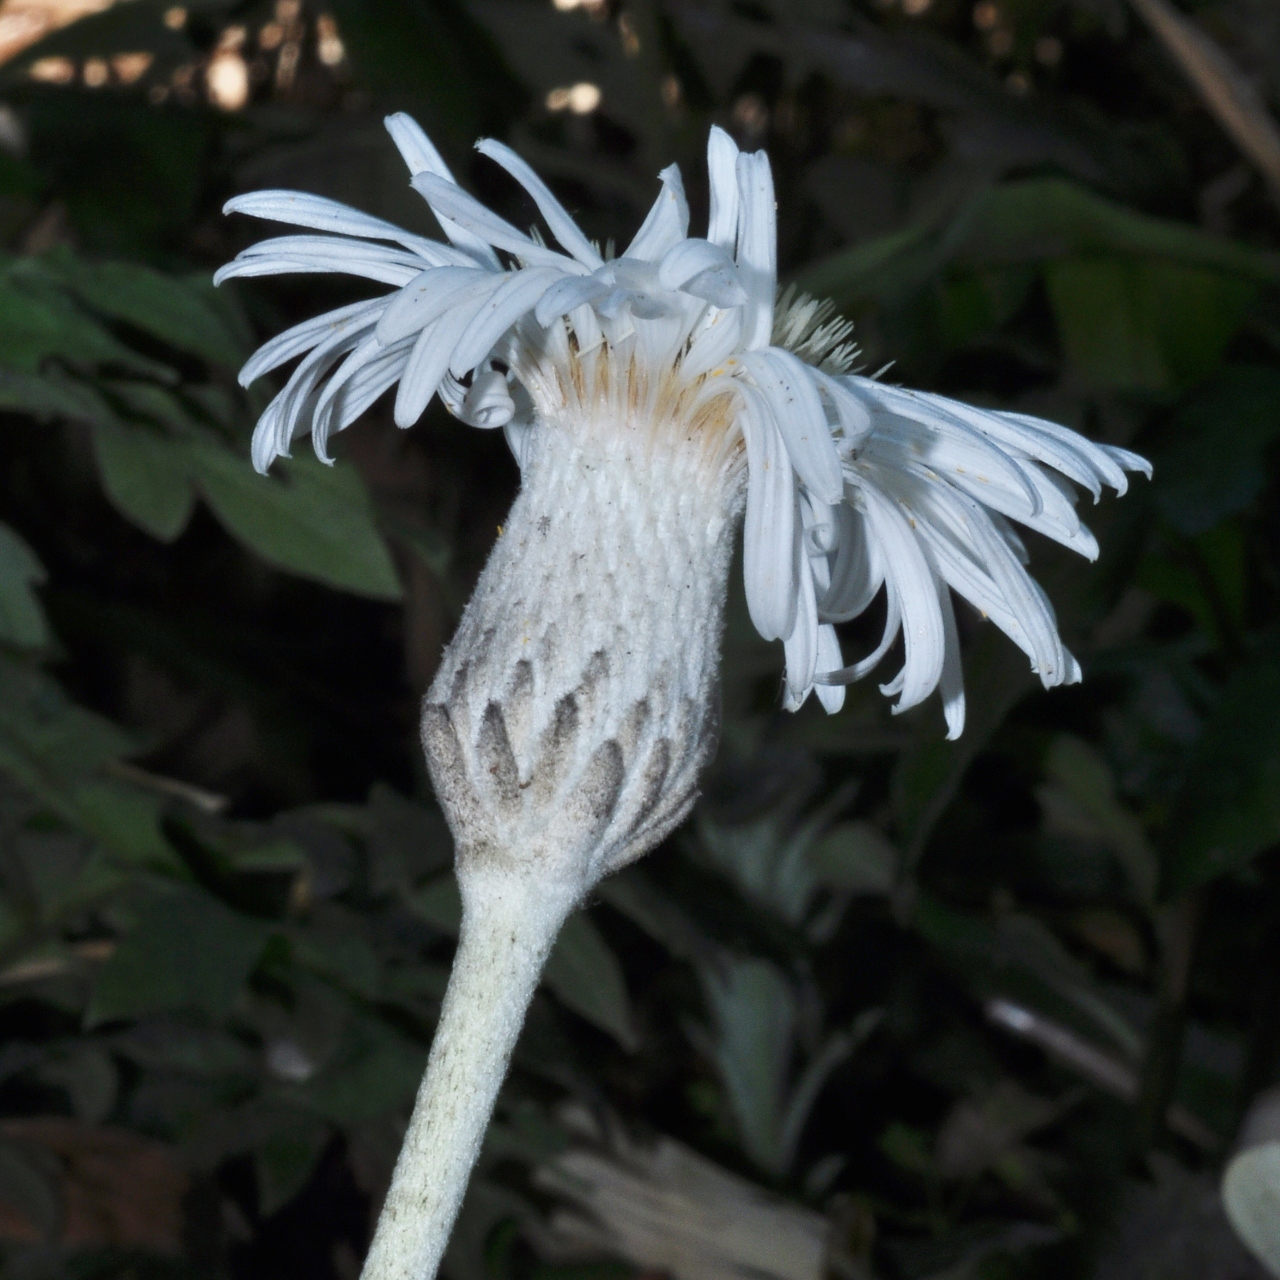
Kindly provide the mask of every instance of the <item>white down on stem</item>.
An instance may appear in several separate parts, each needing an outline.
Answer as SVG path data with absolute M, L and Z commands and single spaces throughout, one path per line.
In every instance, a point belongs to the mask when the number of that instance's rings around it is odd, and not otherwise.
M 342 271 L 392 286 L 392 292 L 311 319 L 267 342 L 242 370 L 243 383 L 301 358 L 254 430 L 253 463 L 263 472 L 304 433 L 327 462 L 329 440 L 396 384 L 395 422 L 409 427 L 436 395 L 459 420 L 479 428 L 503 428 L 523 474 L 521 490 L 423 705 L 423 743 L 433 782 L 455 838 L 463 912 L 459 948 L 424 1080 L 363 1273 L 365 1280 L 432 1280 L 440 1263 L 530 998 L 559 927 L 600 878 L 650 849 L 687 815 L 718 737 L 718 652 L 735 531 L 742 526 L 746 599 L 757 630 L 785 645 L 784 707 L 795 711 L 813 692 L 828 712 L 901 642 L 902 669 L 881 688 L 901 712 L 940 690 L 950 737 L 962 732 L 965 708 L 953 590 L 1018 643 L 1046 687 L 1080 678 L 1043 591 L 1029 574 L 1016 521 L 1092 558 L 1098 547 L 1076 513 L 1074 482 L 1098 497 L 1104 484 L 1124 492 L 1127 470 L 1150 470 L 1144 459 L 1042 420 L 905 390 L 852 373 L 851 326 L 809 298 L 777 300 L 775 202 L 767 157 L 743 154 L 719 128 L 709 138 L 710 215 L 706 238 L 691 237 L 680 173 L 669 167 L 653 209 L 622 256 L 605 258 L 516 153 L 491 140 L 478 148 L 524 186 L 563 252 L 505 222 L 461 190 L 421 129 L 403 115 L 386 123 L 448 242 L 430 240 L 320 197 L 274 190 L 235 198 L 226 208 L 326 233 L 277 237 L 249 247 L 216 277 Z M 835 628 L 885 597 L 884 638 L 869 655 L 845 666 Z

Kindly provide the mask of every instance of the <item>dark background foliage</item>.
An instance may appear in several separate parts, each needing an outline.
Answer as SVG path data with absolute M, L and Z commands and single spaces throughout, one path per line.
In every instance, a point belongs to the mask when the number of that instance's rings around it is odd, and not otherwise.
M 657 169 L 681 162 L 698 224 L 707 203 L 701 155 L 711 121 L 769 152 L 778 178 L 781 272 L 854 318 L 867 370 L 972 400 L 1035 412 L 1150 455 L 1156 480 L 1086 511 L 1103 549 L 1093 566 L 1036 541 L 1032 562 L 1086 671 L 1083 685 L 1042 693 L 1013 646 L 969 611 L 962 618 L 970 715 L 964 738 L 946 745 L 936 707 L 894 718 L 870 680 L 837 717 L 779 712 L 780 650 L 758 641 L 735 594 L 726 644 L 724 742 L 694 819 L 569 923 L 534 1006 L 447 1264 L 453 1280 L 618 1280 L 631 1275 L 887 1278 L 1242 1278 L 1264 1274 L 1231 1233 L 1216 1187 L 1243 1117 L 1280 1075 L 1280 662 L 1276 439 L 1280 432 L 1280 227 L 1274 195 L 1140 12 L 1118 0 L 339 0 L 331 3 L 128 0 L 53 32 L 0 68 L 0 1254 L 14 1277 L 355 1277 L 423 1064 L 457 928 L 449 839 L 421 768 L 415 710 L 519 481 L 502 441 L 433 412 L 412 432 L 395 431 L 385 402 L 342 438 L 333 471 L 299 453 L 265 480 L 248 467 L 247 439 L 267 393 L 234 382 L 256 340 L 359 291 L 310 275 L 213 291 L 210 271 L 262 231 L 219 207 L 243 189 L 297 186 L 430 232 L 380 120 L 391 109 L 415 113 L 469 186 L 521 225 L 535 213 L 511 182 L 468 150 L 482 133 L 507 139 L 545 175 L 593 237 L 626 240 L 654 195 Z M 1268 0 L 1214 0 L 1183 11 L 1236 67 L 1255 111 L 1280 100 L 1280 25 Z M 844 636 L 854 652 L 879 633 L 874 610 Z

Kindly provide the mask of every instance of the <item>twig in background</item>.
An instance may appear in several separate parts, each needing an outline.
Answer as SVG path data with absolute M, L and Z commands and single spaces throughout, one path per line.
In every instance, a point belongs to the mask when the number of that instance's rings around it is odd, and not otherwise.
M 1134 7 L 1189 78 L 1208 109 L 1248 159 L 1262 172 L 1273 201 L 1280 207 L 1280 131 L 1255 87 L 1215 42 L 1195 24 L 1176 11 L 1168 0 L 1131 0 Z
M 1140 1090 L 1139 1075 L 1134 1069 L 1085 1039 L 1072 1030 L 1022 1005 L 1001 996 L 987 1001 L 984 1011 L 989 1021 L 1038 1046 L 1056 1061 L 1072 1070 L 1099 1089 L 1129 1103 L 1137 1103 Z M 1219 1137 L 1203 1121 L 1178 1103 L 1168 1106 L 1165 1121 L 1170 1131 L 1208 1152 L 1216 1151 L 1221 1145 Z

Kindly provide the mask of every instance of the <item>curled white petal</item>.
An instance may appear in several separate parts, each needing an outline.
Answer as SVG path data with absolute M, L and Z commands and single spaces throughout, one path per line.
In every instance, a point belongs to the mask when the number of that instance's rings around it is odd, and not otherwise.
M 462 403 L 460 416 L 471 425 L 488 429 L 506 426 L 514 416 L 515 404 L 508 387 L 505 375 L 495 369 L 476 375 Z

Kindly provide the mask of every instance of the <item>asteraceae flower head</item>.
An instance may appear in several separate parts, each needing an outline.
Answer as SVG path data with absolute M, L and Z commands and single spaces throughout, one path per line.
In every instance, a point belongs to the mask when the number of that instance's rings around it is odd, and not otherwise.
M 713 128 L 708 149 L 712 209 L 705 239 L 688 236 L 688 210 L 678 169 L 664 170 L 662 193 L 625 253 L 606 259 L 528 166 L 500 142 L 482 141 L 477 148 L 508 171 L 535 200 L 560 251 L 502 221 L 461 189 L 419 127 L 401 114 L 387 125 L 449 243 L 426 239 L 321 198 L 290 192 L 259 192 L 230 201 L 227 208 L 332 234 L 279 237 L 247 248 L 218 278 L 298 271 L 346 272 L 396 286 L 394 292 L 317 317 L 271 340 L 243 369 L 243 383 L 306 354 L 254 432 L 253 458 L 261 471 L 304 433 L 327 462 L 329 440 L 396 382 L 395 421 L 409 427 L 436 394 L 455 416 L 474 427 L 503 427 L 521 466 L 556 431 L 612 432 L 627 449 L 694 444 L 712 487 L 705 506 L 733 515 L 734 481 L 746 471 L 745 578 L 751 616 L 762 636 L 786 643 L 786 706 L 795 710 L 814 688 L 829 712 L 842 705 L 842 685 L 871 672 L 903 634 L 905 665 L 883 688 L 904 711 L 941 686 L 951 737 L 963 729 L 964 708 L 951 589 L 965 598 L 1023 648 L 1046 687 L 1079 679 L 1079 666 L 1062 645 L 1048 600 L 1029 574 L 1014 520 L 1093 559 L 1098 546 L 1076 514 L 1073 481 L 1098 497 L 1103 484 L 1125 492 L 1125 470 L 1150 470 L 1144 459 L 1040 419 L 972 406 L 856 375 L 850 325 L 831 316 L 828 304 L 777 295 L 774 193 L 766 156 L 741 154 L 727 134 Z M 845 666 L 833 626 L 864 611 L 884 588 L 888 607 L 883 640 L 870 655 Z
M 477 145 L 533 198 L 558 249 L 502 220 L 459 187 L 423 132 L 402 114 L 387 125 L 446 241 L 430 240 L 320 197 L 273 190 L 234 198 L 226 209 L 311 229 L 249 247 L 216 277 L 342 271 L 392 286 L 392 292 L 318 316 L 268 341 L 241 371 L 244 383 L 302 357 L 254 430 L 253 462 L 263 472 L 304 433 L 327 462 L 329 441 L 396 383 L 395 422 L 409 427 L 436 396 L 463 423 L 504 432 L 522 471 L 522 488 L 424 703 L 423 740 L 434 784 L 455 835 L 464 914 L 458 954 L 424 1084 L 365 1271 L 366 1280 L 427 1280 L 434 1274 L 529 998 L 559 925 L 599 878 L 649 849 L 686 815 L 717 739 L 719 650 L 729 562 L 740 520 L 747 603 L 759 633 L 785 644 L 785 707 L 796 710 L 813 692 L 829 712 L 841 707 L 845 685 L 874 669 L 902 635 L 904 665 L 882 688 L 903 711 L 940 689 L 951 737 L 965 719 L 953 589 L 1017 642 L 1046 686 L 1080 678 L 1044 594 L 1028 573 L 1014 520 L 1092 558 L 1098 547 L 1076 516 L 1074 482 L 1098 496 L 1104 483 L 1123 493 L 1126 470 L 1148 470 L 1145 460 L 1047 422 L 905 390 L 855 373 L 851 327 L 822 303 L 777 293 L 775 199 L 767 156 L 741 153 L 723 130 L 710 132 L 710 213 L 706 237 L 692 237 L 679 170 L 665 169 L 657 202 L 623 254 L 601 253 L 523 160 L 497 141 Z M 834 625 L 863 613 L 883 590 L 888 608 L 882 641 L 871 654 L 845 665 Z

